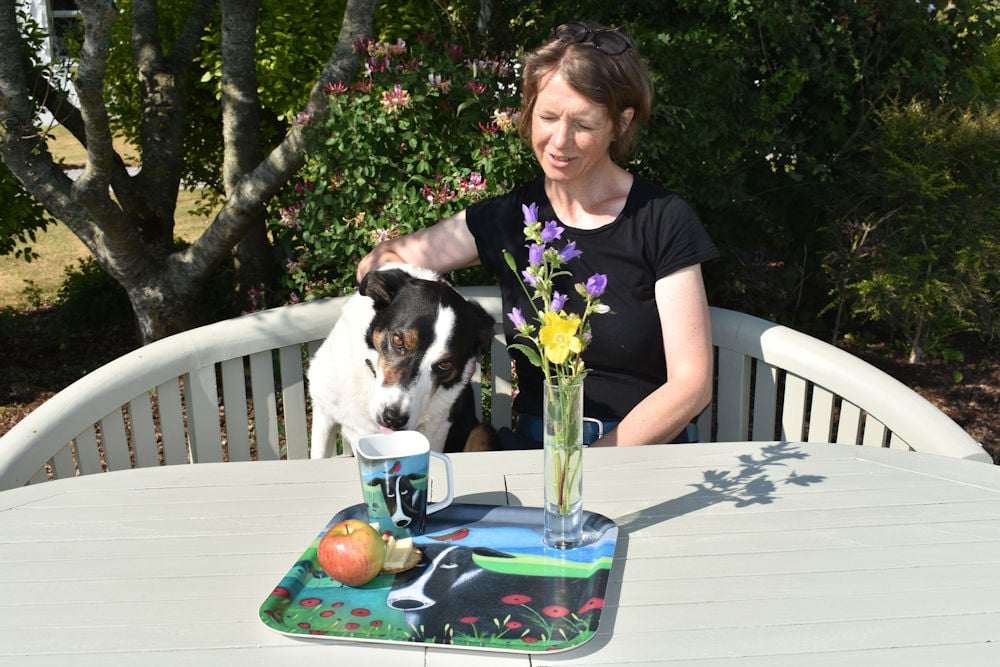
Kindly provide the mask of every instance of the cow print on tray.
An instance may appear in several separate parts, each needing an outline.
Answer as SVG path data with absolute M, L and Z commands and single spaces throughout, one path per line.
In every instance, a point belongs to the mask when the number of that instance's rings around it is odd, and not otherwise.
M 558 651 L 583 644 L 595 634 L 605 602 L 608 578 L 617 540 L 617 526 L 608 518 L 587 512 L 584 546 L 566 552 L 547 548 L 541 543 L 541 510 L 534 508 L 478 506 L 457 504 L 428 519 L 428 532 L 414 539 L 424 554 L 418 567 L 397 575 L 381 575 L 365 586 L 351 589 L 329 578 L 316 563 L 317 538 L 263 603 L 259 612 L 264 623 L 282 633 L 329 639 L 402 643 L 429 643 L 501 651 Z M 330 524 L 348 517 L 356 508 L 349 508 L 332 519 Z

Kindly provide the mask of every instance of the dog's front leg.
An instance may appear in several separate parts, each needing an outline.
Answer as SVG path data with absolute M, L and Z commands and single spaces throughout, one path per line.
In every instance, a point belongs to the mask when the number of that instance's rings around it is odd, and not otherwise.
M 315 459 L 326 458 L 333 457 L 335 450 L 337 431 L 336 424 L 329 419 L 318 410 L 314 410 L 311 431 L 310 458 Z

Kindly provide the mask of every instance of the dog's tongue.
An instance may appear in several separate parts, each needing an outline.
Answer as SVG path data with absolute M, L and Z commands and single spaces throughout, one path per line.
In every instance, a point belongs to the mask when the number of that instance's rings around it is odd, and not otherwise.
M 394 432 L 394 430 L 384 426 L 380 426 L 379 431 L 383 434 L 390 434 Z

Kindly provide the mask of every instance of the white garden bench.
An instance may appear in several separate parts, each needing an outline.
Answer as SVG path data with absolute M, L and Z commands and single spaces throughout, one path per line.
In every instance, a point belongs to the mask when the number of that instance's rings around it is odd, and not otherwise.
M 0 490 L 64 477 L 148 466 L 227 461 L 308 458 L 308 404 L 304 365 L 330 331 L 347 296 L 267 310 L 187 331 L 139 348 L 99 368 L 53 396 L 0 439 Z M 901 448 L 991 463 L 989 454 L 954 422 L 915 392 L 860 359 L 805 334 L 741 313 L 712 307 L 713 342 L 718 351 L 715 399 L 698 420 L 702 441 L 810 441 Z M 496 287 L 469 287 L 459 291 L 483 305 L 496 321 L 485 400 L 495 428 L 511 424 L 511 369 L 502 334 L 503 312 Z

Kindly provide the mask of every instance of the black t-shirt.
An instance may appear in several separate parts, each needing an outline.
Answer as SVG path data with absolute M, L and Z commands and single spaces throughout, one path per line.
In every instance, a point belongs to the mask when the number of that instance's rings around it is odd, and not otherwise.
M 622 213 L 612 222 L 592 231 L 566 227 L 556 247 L 573 240 L 582 254 L 563 266 L 573 275 L 555 283 L 557 290 L 570 296 L 565 311 L 582 313 L 583 299 L 576 294 L 573 283 L 583 283 L 596 272 L 608 275 L 607 289 L 600 299 L 613 313 L 590 316 L 592 339 L 582 358 L 590 371 L 584 386 L 585 416 L 607 420 L 620 419 L 638 403 L 668 379 L 654 289 L 655 281 L 680 269 L 713 259 L 720 255 L 693 210 L 678 195 L 636 176 Z M 543 223 L 557 218 L 544 190 L 544 181 L 541 177 L 503 195 L 472 205 L 467 210 L 467 226 L 475 238 L 481 264 L 499 279 L 505 313 L 518 306 L 527 317 L 534 311 L 518 280 L 503 258 L 502 249 L 507 249 L 515 258 L 519 274 L 527 265 L 527 248 L 523 233 L 522 204 L 538 203 L 538 219 Z M 515 350 L 511 350 L 518 377 L 518 395 L 513 406 L 521 414 L 541 415 L 541 371 Z M 515 330 L 509 320 L 504 320 L 508 344 L 514 340 Z

